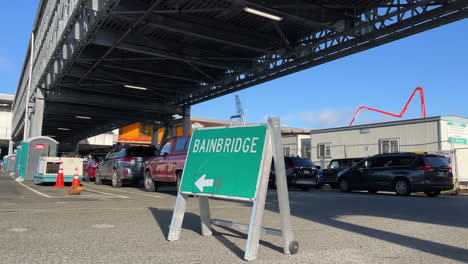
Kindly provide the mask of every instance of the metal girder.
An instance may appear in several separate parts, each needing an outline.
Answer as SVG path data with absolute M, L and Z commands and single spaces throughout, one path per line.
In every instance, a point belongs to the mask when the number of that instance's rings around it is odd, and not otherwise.
M 395 6 L 399 1 L 395 0 L 386 7 L 380 7 L 378 14 L 370 15 L 365 13 L 361 17 L 362 21 L 355 26 L 351 31 L 341 33 L 327 30 L 321 31 L 303 39 L 302 43 L 306 44 L 283 56 L 272 55 L 259 57 L 257 62 L 257 66 L 248 71 L 235 73 L 231 76 L 216 83 L 208 84 L 204 87 L 189 94 L 183 99 L 173 103 L 182 106 L 195 104 L 271 80 L 305 69 L 396 40 L 411 35 L 445 24 L 468 17 L 467 0 L 454 0 L 449 4 L 434 5 L 438 1 L 428 0 L 415 0 L 410 4 L 403 6 Z
M 140 73 L 148 75 L 164 77 L 171 79 L 181 80 L 186 82 L 195 83 L 206 82 L 210 79 L 205 78 L 201 78 L 200 74 L 196 74 L 193 72 L 188 71 L 188 69 L 182 70 L 178 72 L 173 69 L 169 69 L 161 67 L 150 69 L 133 66 L 123 64 L 101 63 L 100 67 L 120 70 L 128 72 Z M 87 62 L 82 62 L 85 63 Z
M 185 56 L 171 51 L 163 50 L 157 48 L 149 47 L 146 45 L 139 45 L 131 43 L 120 43 L 116 48 L 121 50 L 133 52 L 138 54 L 142 54 L 154 56 L 177 61 L 187 62 L 204 66 L 219 69 L 232 69 L 232 65 L 228 65 L 225 63 L 216 62 L 204 60 L 203 58 L 195 58 L 191 56 Z M 115 45 L 119 38 L 119 33 L 112 34 L 103 32 L 99 32 L 93 39 L 93 43 L 98 45 L 111 47 Z
M 134 110 L 172 114 L 182 114 L 182 108 L 176 106 L 159 103 L 155 103 L 151 98 L 144 100 L 140 98 L 133 98 L 129 96 L 113 96 L 110 100 L 110 97 L 96 93 L 85 93 L 68 90 L 69 91 L 62 90 L 58 91 L 54 91 L 50 92 L 46 100 L 48 102 L 57 102 L 78 104 L 89 105 L 108 108 L 112 108 Z
M 277 41 L 271 41 L 268 39 L 262 39 L 254 34 L 243 32 L 241 34 L 239 29 L 233 32 L 230 32 L 225 29 L 219 29 L 215 27 L 209 27 L 202 25 L 199 19 L 190 21 L 184 21 L 185 17 L 181 17 L 177 19 L 166 16 L 159 16 L 150 16 L 145 19 L 145 26 L 171 31 L 198 38 L 212 41 L 220 43 L 253 51 L 257 53 L 264 53 L 268 52 L 268 48 L 279 45 Z M 118 16 L 119 19 L 129 21 L 133 21 L 133 19 L 125 16 Z
M 133 121 L 156 120 L 160 120 L 169 118 L 173 114 L 162 114 L 158 112 L 129 111 L 128 110 L 116 109 L 114 108 L 110 109 L 103 107 L 86 105 L 82 105 L 66 103 L 50 103 L 47 107 L 47 113 L 57 113 L 67 115 L 80 115 L 95 118 L 111 120 L 115 119 Z
M 91 67 L 81 78 L 79 82 L 79 83 L 86 79 L 86 78 L 102 61 L 104 59 L 111 54 L 114 49 L 127 37 L 127 35 L 131 33 L 135 28 L 139 26 L 150 13 L 154 9 L 159 7 L 163 1 L 164 0 L 156 0 L 146 11 L 143 15 L 136 20 L 131 27 L 129 27 L 125 33 L 107 50 L 105 54 L 101 56 L 100 60 L 96 61 Z
M 151 80 L 145 80 L 142 78 L 136 79 L 131 76 L 127 76 L 126 80 L 119 78 L 110 78 L 96 72 L 89 76 L 88 75 L 88 80 L 92 80 L 105 82 L 118 85 L 133 85 L 142 86 L 147 88 L 151 91 L 155 91 L 166 92 L 171 93 L 175 95 L 180 92 L 177 90 L 182 88 L 178 87 L 176 88 L 155 86 Z M 67 75 L 71 77 L 80 78 L 82 77 L 85 70 L 80 68 L 74 67 L 69 71 Z M 80 87 L 81 84 L 76 84 L 75 82 L 75 87 Z M 123 76 L 126 76 L 126 73 L 122 73 Z M 127 78 L 133 78 L 130 80 Z M 162 93 L 159 94 L 162 95 Z

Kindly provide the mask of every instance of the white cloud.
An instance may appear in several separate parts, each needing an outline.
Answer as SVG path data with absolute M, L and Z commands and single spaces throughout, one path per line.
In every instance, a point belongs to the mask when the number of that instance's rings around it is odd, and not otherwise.
M 325 128 L 341 126 L 346 126 L 351 119 L 354 112 L 354 110 L 350 109 L 336 109 L 326 108 L 321 110 L 313 111 L 308 111 L 302 112 L 295 114 L 287 114 L 282 117 L 282 123 L 287 123 L 293 127 L 308 128 Z

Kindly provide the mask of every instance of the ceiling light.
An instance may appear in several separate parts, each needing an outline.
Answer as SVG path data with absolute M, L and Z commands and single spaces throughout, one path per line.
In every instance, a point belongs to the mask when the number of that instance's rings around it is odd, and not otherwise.
M 84 116 L 75 116 L 76 118 L 81 119 L 92 119 L 92 117 Z
M 132 89 L 143 90 L 147 90 L 147 88 L 138 86 L 130 85 L 124 85 L 124 87 Z
M 59 130 L 68 131 L 71 129 L 67 128 L 56 128 Z
M 267 13 L 254 9 L 247 7 L 245 7 L 244 10 L 245 11 L 249 13 L 264 17 L 270 19 L 277 21 L 281 21 L 284 19 L 281 17 L 277 16 Z

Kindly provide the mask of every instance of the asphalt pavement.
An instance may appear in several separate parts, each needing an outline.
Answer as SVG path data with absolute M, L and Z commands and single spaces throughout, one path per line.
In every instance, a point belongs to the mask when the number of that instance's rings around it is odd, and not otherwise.
M 200 229 L 198 198 L 190 197 L 180 239 L 171 243 L 166 240 L 176 195 L 175 187 L 169 186 L 163 187 L 157 192 L 149 193 L 140 187 L 127 186 L 115 189 L 108 185 L 97 186 L 93 183 L 84 183 L 85 190 L 78 196 L 67 195 L 67 188 L 54 188 L 50 186 L 37 186 L 31 183 L 17 183 L 8 175 L 0 171 L 0 263 L 245 263 L 243 257 L 247 234 L 228 228 L 213 226 L 213 236 L 202 236 Z M 294 235 L 300 246 L 299 253 L 294 255 L 283 255 L 281 237 L 262 235 L 257 258 L 253 263 L 460 263 L 468 263 L 468 196 L 443 195 L 433 198 L 417 195 L 398 197 L 391 193 L 368 194 L 364 192 L 342 193 L 329 189 L 305 191 L 289 191 Z M 243 223 L 249 223 L 251 204 L 211 199 L 211 217 Z M 275 190 L 269 190 L 268 194 L 263 227 L 280 228 L 280 221 Z

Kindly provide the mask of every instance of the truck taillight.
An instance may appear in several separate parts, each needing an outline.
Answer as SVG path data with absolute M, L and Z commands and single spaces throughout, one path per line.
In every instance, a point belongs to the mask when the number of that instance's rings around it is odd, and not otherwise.
M 296 166 L 291 166 L 290 169 L 294 170 L 298 170 L 302 167 Z
M 123 156 L 122 161 L 127 162 L 131 162 L 135 161 L 135 158 L 129 157 L 124 157 Z
M 448 171 L 451 172 L 452 172 L 452 167 L 448 167 Z

